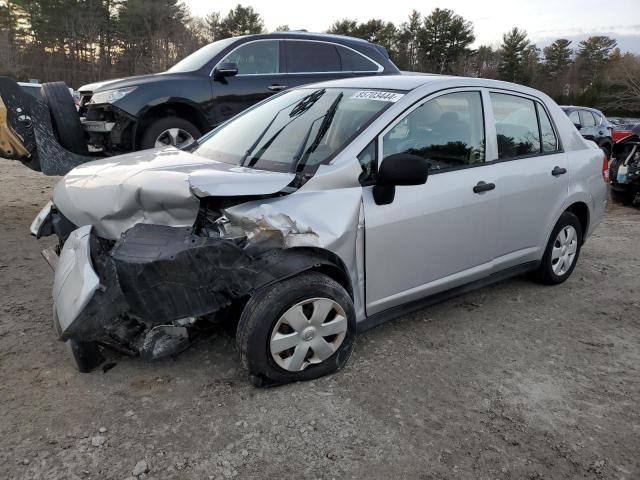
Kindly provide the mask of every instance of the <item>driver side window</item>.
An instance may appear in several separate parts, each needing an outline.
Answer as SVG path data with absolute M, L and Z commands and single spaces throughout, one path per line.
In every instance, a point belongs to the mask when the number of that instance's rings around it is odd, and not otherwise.
M 447 171 L 482 164 L 485 159 L 485 138 L 482 101 L 480 92 L 458 92 L 443 95 L 428 101 L 414 110 L 383 136 L 383 159 L 394 154 L 403 153 L 421 156 L 429 162 L 429 173 Z
M 276 39 L 266 41 L 255 41 L 247 43 L 234 50 L 225 58 L 219 63 L 233 63 L 237 64 L 238 70 L 238 74 L 242 75 L 271 74 L 279 73 L 279 43 Z

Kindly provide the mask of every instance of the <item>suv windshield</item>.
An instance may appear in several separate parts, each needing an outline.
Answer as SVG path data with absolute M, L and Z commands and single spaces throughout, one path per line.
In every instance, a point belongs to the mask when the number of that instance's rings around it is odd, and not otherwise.
M 204 66 L 224 49 L 236 40 L 235 38 L 227 38 L 229 39 L 220 40 L 207 45 L 199 49 L 190 55 L 186 57 L 167 70 L 167 72 L 176 73 L 183 73 L 192 72 L 198 70 Z
M 316 166 L 331 159 L 374 119 L 403 95 L 399 93 L 369 90 L 330 88 L 314 89 L 302 88 L 286 92 L 238 116 L 203 138 L 194 153 L 212 160 L 259 169 L 288 172 L 299 172 Z

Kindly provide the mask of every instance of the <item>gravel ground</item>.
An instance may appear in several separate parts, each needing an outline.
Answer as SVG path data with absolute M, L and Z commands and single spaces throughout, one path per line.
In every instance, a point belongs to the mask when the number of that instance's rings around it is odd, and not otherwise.
M 586 245 L 572 279 L 558 287 L 545 287 L 517 278 L 388 323 L 360 337 L 348 367 L 338 374 L 311 382 L 263 390 L 251 387 L 239 373 L 232 335 L 223 332 L 201 342 L 177 358 L 148 364 L 138 359 L 120 359 L 112 370 L 81 375 L 72 368 L 64 345 L 56 340 L 52 331 L 50 290 L 53 275 L 38 253 L 51 239 L 37 241 L 28 235 L 28 225 L 51 194 L 55 180 L 30 171 L 15 162 L 0 162 L 0 479 L 124 479 L 136 474 L 139 479 L 286 478 L 469 478 L 487 479 L 598 478 L 640 478 L 640 248 L 640 211 L 612 206 L 604 223 Z

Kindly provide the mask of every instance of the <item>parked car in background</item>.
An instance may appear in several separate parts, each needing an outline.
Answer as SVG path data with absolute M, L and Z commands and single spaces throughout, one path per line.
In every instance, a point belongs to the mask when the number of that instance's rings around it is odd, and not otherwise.
M 612 147 L 614 142 L 612 135 L 613 127 L 602 112 L 593 108 L 577 106 L 561 106 L 562 110 L 565 112 L 584 138 L 593 141 L 610 157 L 612 152 Z
M 607 199 L 607 158 L 595 144 L 584 140 L 551 98 L 534 89 L 499 81 L 431 75 L 399 75 L 336 80 L 290 89 L 243 112 L 183 150 L 172 146 L 93 162 L 75 168 L 57 184 L 52 199 L 32 223 L 33 236 L 58 235 L 58 250 L 47 249 L 44 255 L 55 267 L 54 320 L 60 338 L 69 342 L 79 369 L 86 371 L 99 365 L 103 347 L 150 359 L 175 354 L 209 328 L 212 315 L 231 321 L 239 317 L 236 340 L 241 360 L 253 384 L 264 386 L 314 378 L 341 369 L 350 357 L 357 332 L 371 328 L 391 318 L 511 276 L 530 272 L 543 284 L 559 284 L 569 278 L 579 258 L 581 247 L 602 219 Z
M 613 125 L 612 137 L 614 142 L 615 143 L 619 142 L 624 139 L 634 134 L 633 130 L 635 126 L 640 125 L 640 119 L 635 118 L 621 117 L 608 117 L 609 122 Z
M 369 75 L 400 74 L 384 47 L 351 37 L 297 32 L 281 32 L 224 39 L 205 46 L 162 73 L 101 82 L 79 88 L 82 98 L 80 111 L 84 128 L 89 133 L 89 146 L 108 154 L 113 154 L 168 145 L 183 146 L 252 105 L 282 90 L 304 84 L 333 79 Z
M 623 131 L 625 135 L 613 145 L 613 158 L 611 162 L 609 174 L 611 189 L 614 196 L 625 203 L 631 203 L 633 206 L 640 207 L 640 123 L 633 125 L 626 125 Z

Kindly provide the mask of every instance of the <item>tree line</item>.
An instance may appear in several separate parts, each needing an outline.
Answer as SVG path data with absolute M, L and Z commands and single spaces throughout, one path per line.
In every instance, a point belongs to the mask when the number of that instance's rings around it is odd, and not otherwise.
M 0 0 L 0 74 L 13 76 L 22 80 L 35 79 L 42 81 L 62 80 L 73 86 L 104 79 L 163 71 L 199 47 L 216 40 L 235 36 L 265 32 L 264 20 L 252 7 L 237 6 L 226 14 L 214 12 L 204 17 L 193 16 L 182 0 Z M 640 115 L 640 57 L 617 48 L 616 40 L 606 36 L 592 36 L 576 44 L 561 37 L 542 49 L 532 42 L 526 32 L 516 27 L 503 34 L 501 43 L 497 48 L 487 45 L 473 46 L 476 39 L 473 24 L 450 9 L 437 8 L 425 15 L 414 10 L 400 26 L 377 18 L 362 22 L 350 19 L 337 20 L 326 32 L 361 38 L 385 46 L 395 64 L 402 70 L 501 79 L 531 86 L 544 91 L 560 103 L 584 104 L 601 108 L 611 115 Z M 287 25 L 281 25 L 276 31 L 290 30 Z

